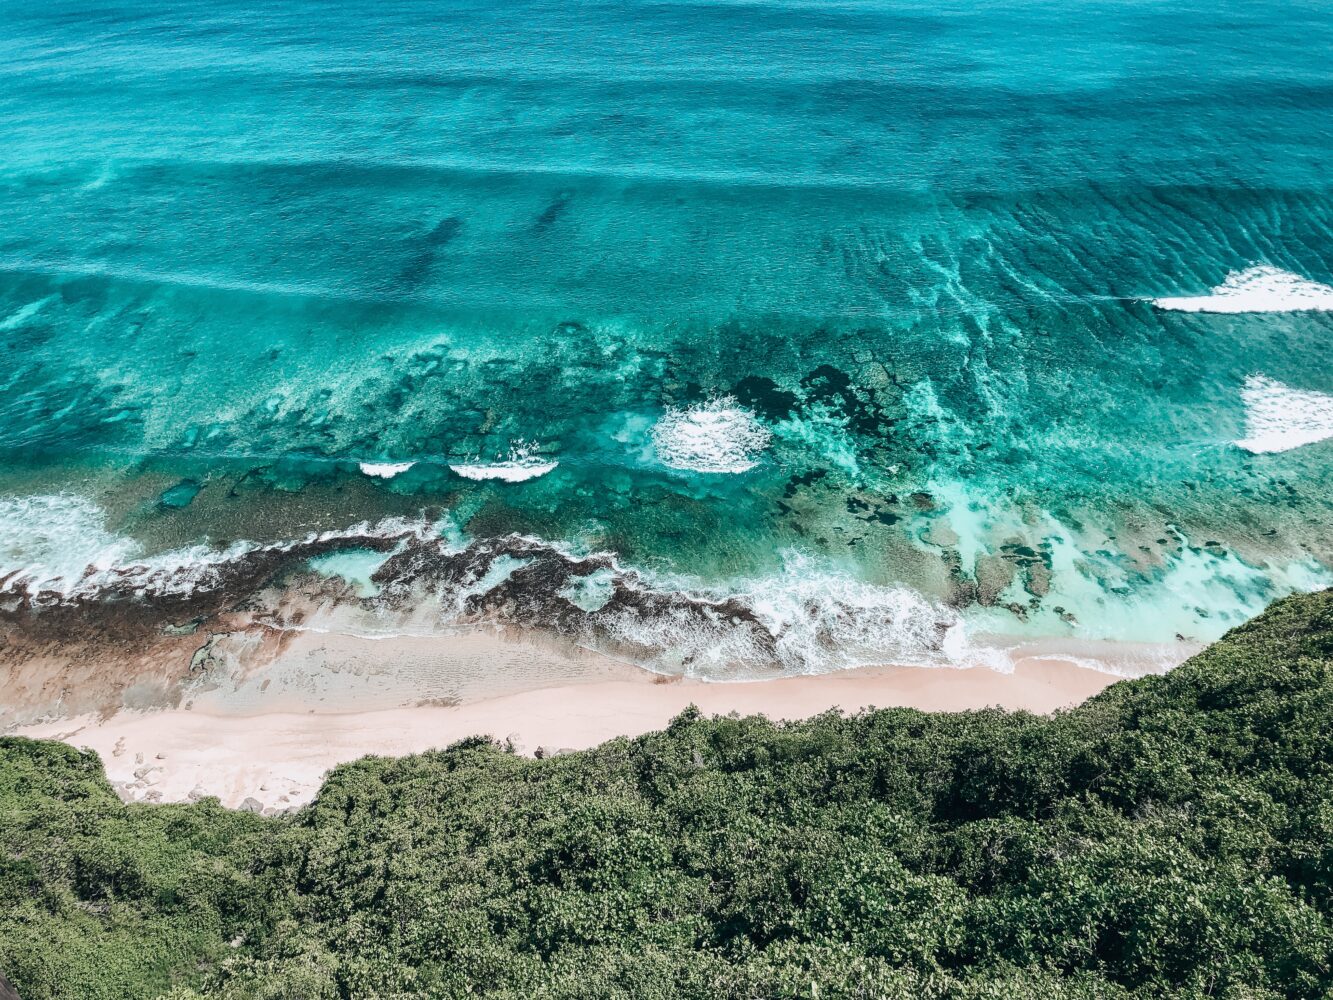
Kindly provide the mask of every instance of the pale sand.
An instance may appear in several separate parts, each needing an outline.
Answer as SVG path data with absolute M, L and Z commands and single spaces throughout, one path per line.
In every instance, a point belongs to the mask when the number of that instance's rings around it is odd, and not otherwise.
M 369 754 L 403 755 L 443 746 L 478 733 L 511 740 L 522 753 L 586 748 L 618 736 L 633 736 L 661 728 L 692 703 L 706 714 L 763 714 L 774 720 L 801 719 L 835 708 L 850 712 L 869 707 L 909 706 L 925 710 L 962 710 L 997 706 L 1043 713 L 1077 704 L 1119 678 L 1081 667 L 1044 649 L 1037 656 L 1014 650 L 1012 674 L 985 669 L 870 668 L 821 676 L 732 683 L 668 681 L 590 653 L 577 678 L 568 669 L 550 686 L 523 689 L 449 705 L 433 704 L 388 708 L 358 701 L 362 688 L 352 684 L 331 704 L 322 692 L 319 707 L 293 712 L 295 687 L 267 708 L 255 692 L 277 691 L 269 677 L 248 676 L 233 686 L 213 686 L 179 708 L 144 712 L 123 710 L 105 719 L 84 717 L 17 728 L 17 735 L 58 739 L 99 752 L 118 791 L 128 800 L 181 801 L 214 794 L 227 806 L 240 806 L 250 799 L 267 809 L 280 810 L 312 800 L 329 768 Z M 345 647 L 347 638 L 324 637 L 323 642 Z M 496 655 L 496 673 L 503 674 L 504 656 Z

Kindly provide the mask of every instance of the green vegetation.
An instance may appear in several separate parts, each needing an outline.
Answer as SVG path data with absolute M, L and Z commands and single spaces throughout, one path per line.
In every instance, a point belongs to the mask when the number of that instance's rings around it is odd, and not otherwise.
M 315 803 L 291 818 L 268 819 L 201 804 L 122 806 L 94 757 L 55 743 L 0 739 L 0 966 L 26 1000 L 150 997 L 297 998 L 854 998 L 1328 997 L 1333 985 L 1333 591 L 1285 600 L 1170 675 L 1117 684 L 1076 710 L 1046 718 L 997 711 L 934 715 L 898 709 L 777 726 L 760 719 L 678 718 L 667 731 L 546 760 L 526 759 L 480 739 L 408 759 L 366 759 L 335 770 Z

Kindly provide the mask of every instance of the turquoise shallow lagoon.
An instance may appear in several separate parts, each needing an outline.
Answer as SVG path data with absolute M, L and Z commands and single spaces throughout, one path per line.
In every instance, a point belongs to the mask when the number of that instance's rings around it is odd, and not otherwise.
M 251 552 L 325 532 L 347 532 L 347 556 L 318 555 L 312 573 L 345 573 L 365 612 L 430 567 L 366 552 L 364 538 L 409 530 L 469 563 L 429 589 L 441 623 L 490 619 L 616 645 L 642 661 L 717 672 L 767 659 L 790 671 L 877 661 L 961 662 L 981 634 L 1154 642 L 1211 640 L 1285 593 L 1333 584 L 1333 8 L 1323 4 L 789 2 L 423 3 L 10 4 L 0 63 L 0 574 L 22 602 L 118 599 L 217 583 Z M 729 645 L 729 625 L 767 637 Z M 616 606 L 617 587 L 655 596 Z

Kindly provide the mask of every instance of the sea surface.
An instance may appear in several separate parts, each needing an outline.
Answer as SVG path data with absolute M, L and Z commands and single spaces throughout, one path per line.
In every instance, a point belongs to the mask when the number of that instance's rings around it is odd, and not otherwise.
M 951 665 L 986 661 L 988 644 L 1038 638 L 1156 643 L 1209 641 L 1283 594 L 1333 585 L 1333 5 L 1326 2 L 805 2 L 461 2 L 79 3 L 4 4 L 0 50 L 0 590 L 15 629 L 56 607 L 140 606 L 188 593 L 328 584 L 330 625 L 383 635 L 491 625 L 556 633 L 659 669 L 714 677 L 827 670 L 875 661 Z

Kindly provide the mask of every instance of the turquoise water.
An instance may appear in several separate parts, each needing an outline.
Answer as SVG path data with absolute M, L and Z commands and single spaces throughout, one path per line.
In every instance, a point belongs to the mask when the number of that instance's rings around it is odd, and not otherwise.
M 8 5 L 0 58 L 0 548 L 10 587 L 31 591 L 100 565 L 294 538 L 396 515 L 448 525 L 452 547 L 520 534 L 577 554 L 603 552 L 658 590 L 741 597 L 780 633 L 797 618 L 822 652 L 888 642 L 907 594 L 981 632 L 1150 641 L 1211 639 L 1282 593 L 1333 583 L 1333 305 L 1320 298 L 1333 279 L 1333 8 L 1321 3 L 900 3 L 896 2 L 377 3 Z M 1158 307 L 1153 298 L 1203 296 L 1256 265 L 1277 270 L 1227 313 Z M 586 614 L 609 584 L 599 577 L 566 601 Z M 1267 430 L 1285 451 L 1237 447 Z M 865 614 L 884 628 L 871 636 L 842 626 Z M 800 670 L 820 659 L 805 646 L 782 661 Z M 362 594 L 378 588 L 350 558 Z M 368 476 L 360 463 L 411 467 Z

